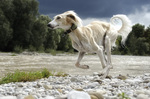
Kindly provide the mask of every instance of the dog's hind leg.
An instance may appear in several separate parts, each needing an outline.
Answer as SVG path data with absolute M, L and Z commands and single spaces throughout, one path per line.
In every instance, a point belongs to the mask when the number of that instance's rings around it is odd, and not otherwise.
M 76 63 L 75 66 L 79 68 L 85 69 L 89 69 L 89 66 L 87 65 L 80 65 L 80 63 L 85 53 L 86 52 L 79 52 L 78 58 Z
M 101 62 L 103 68 L 107 67 L 106 66 L 106 60 L 104 54 L 105 56 L 103 49 L 103 47 L 101 45 L 98 49 L 97 53 Z
M 103 68 L 104 68 L 100 75 L 103 77 L 101 78 L 106 78 L 106 75 L 107 77 L 110 70 L 109 65 L 107 65 L 105 58 L 104 54 L 105 56 L 105 54 L 103 50 L 103 48 L 104 47 L 100 46 L 97 52 L 97 53 L 99 57 Z
M 113 66 L 111 60 L 111 42 L 108 36 L 106 36 L 105 44 L 105 48 L 107 57 L 107 67 L 108 65 L 110 69 L 113 69 Z

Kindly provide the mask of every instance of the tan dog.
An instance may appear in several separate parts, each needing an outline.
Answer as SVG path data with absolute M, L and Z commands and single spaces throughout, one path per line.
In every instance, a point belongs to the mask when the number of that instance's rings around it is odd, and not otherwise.
M 74 11 L 68 11 L 54 17 L 54 20 L 48 23 L 48 27 L 52 28 L 53 29 L 61 28 L 65 30 L 66 31 L 65 34 L 69 34 L 70 37 L 72 41 L 72 47 L 79 51 L 79 55 L 76 63 L 75 66 L 80 68 L 87 69 L 90 67 L 87 65 L 81 65 L 80 62 L 86 52 L 89 53 L 97 53 L 100 59 L 103 69 L 104 69 L 102 73 L 103 76 L 101 77 L 105 78 L 108 74 L 110 69 L 113 68 L 111 61 L 111 47 L 115 45 L 115 42 L 118 36 L 121 35 L 122 37 L 122 43 L 124 43 L 128 35 L 132 29 L 130 20 L 124 15 L 116 15 L 111 18 L 111 23 L 108 23 L 99 21 L 95 21 L 90 24 L 86 26 L 82 26 L 82 21 L 77 15 Z M 122 22 L 122 27 L 119 29 L 121 30 L 117 30 L 113 24 L 112 24 L 114 19 L 116 19 L 116 18 L 120 19 Z M 106 57 L 105 55 L 106 52 Z

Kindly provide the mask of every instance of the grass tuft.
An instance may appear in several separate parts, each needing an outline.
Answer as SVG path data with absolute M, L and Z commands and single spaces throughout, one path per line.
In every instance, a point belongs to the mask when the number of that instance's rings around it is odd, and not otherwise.
M 128 95 L 123 92 L 119 94 L 118 95 L 119 99 L 132 99 L 128 97 Z
M 61 72 L 55 73 L 50 72 L 49 70 L 45 68 L 46 69 L 41 70 L 43 71 L 28 72 L 24 72 L 17 70 L 13 73 L 9 73 L 4 77 L 0 80 L 0 84 L 3 84 L 13 82 L 21 82 L 34 81 L 38 79 L 44 78 L 48 78 L 50 76 L 64 76 L 62 77 L 67 76 L 66 74 Z

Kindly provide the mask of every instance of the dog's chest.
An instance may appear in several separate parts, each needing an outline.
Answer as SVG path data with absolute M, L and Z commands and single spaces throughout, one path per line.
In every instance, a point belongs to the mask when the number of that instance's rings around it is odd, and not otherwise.
M 84 52 L 89 52 L 87 53 L 93 52 L 92 46 L 91 46 L 90 42 L 89 42 L 86 40 L 81 39 L 77 37 L 74 35 L 71 37 L 72 43 L 73 48 L 74 48 L 79 51 Z

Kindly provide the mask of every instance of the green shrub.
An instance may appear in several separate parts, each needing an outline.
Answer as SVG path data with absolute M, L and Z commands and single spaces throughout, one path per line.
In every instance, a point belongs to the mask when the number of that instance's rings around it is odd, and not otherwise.
M 56 56 L 57 53 L 56 50 L 51 49 L 50 52 L 53 56 Z
M 129 95 L 127 95 L 123 92 L 119 94 L 118 95 L 119 99 L 132 99 L 127 96 Z
M 50 50 L 49 48 L 45 50 L 45 53 L 50 53 L 51 52 L 51 48 Z
M 60 72 L 56 73 L 51 73 L 53 72 L 48 71 L 48 69 L 44 68 L 46 69 L 41 70 L 43 71 L 28 72 L 22 72 L 18 70 L 17 70 L 13 73 L 8 73 L 5 77 L 1 79 L 0 84 L 3 84 L 13 82 L 21 82 L 34 81 L 38 79 L 44 78 L 48 78 L 50 76 L 64 76 L 62 77 L 67 76 L 66 74 L 61 72 L 60 74 Z
M 34 46 L 30 45 L 28 50 L 32 52 L 36 51 L 36 48 Z
M 54 75 L 45 68 L 44 70 L 43 68 L 42 74 L 43 78 L 49 78 L 47 77 L 52 76 Z
M 23 52 L 23 48 L 20 46 L 15 46 L 14 48 L 14 52 L 17 53 L 22 53 Z
M 68 75 L 69 74 L 67 74 L 63 72 L 59 72 L 55 74 L 55 76 L 60 77 L 64 77 Z

